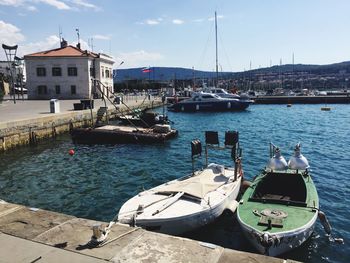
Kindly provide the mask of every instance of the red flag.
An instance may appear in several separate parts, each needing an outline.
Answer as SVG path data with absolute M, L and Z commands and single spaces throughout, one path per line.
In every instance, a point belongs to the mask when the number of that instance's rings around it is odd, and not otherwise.
M 144 68 L 142 69 L 142 73 L 147 73 L 151 72 L 151 70 L 148 66 L 148 68 Z

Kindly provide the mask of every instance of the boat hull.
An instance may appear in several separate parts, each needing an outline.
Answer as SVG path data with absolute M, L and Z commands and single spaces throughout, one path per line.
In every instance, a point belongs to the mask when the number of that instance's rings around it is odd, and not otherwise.
M 262 245 L 261 238 L 265 232 L 259 232 L 252 228 L 248 226 L 238 218 L 238 221 L 245 237 L 250 243 L 259 253 L 264 254 L 270 256 L 277 256 L 287 252 L 296 248 L 300 246 L 309 239 L 313 232 L 317 217 L 315 213 L 315 217 L 305 226 L 299 229 L 292 231 L 275 233 L 272 235 L 277 237 L 272 245 L 268 247 Z
M 160 220 L 151 220 L 147 219 L 143 220 L 136 220 L 136 226 L 139 226 L 147 230 L 173 235 L 179 235 L 186 232 L 192 231 L 213 222 L 217 218 L 219 217 L 228 206 L 230 202 L 234 202 L 237 197 L 239 189 L 238 187 L 237 192 L 230 195 L 225 202 L 222 202 L 216 206 L 209 209 L 205 209 L 198 213 L 181 217 L 177 217 Z
M 167 198 L 166 196 L 157 193 L 158 190 L 164 187 L 168 187 L 178 182 L 184 182 L 185 180 L 180 179 L 169 182 L 139 194 L 128 200 L 121 208 L 119 212 L 118 221 L 122 223 L 139 226 L 149 230 L 168 234 L 177 235 L 193 230 L 212 222 L 223 213 L 224 209 L 230 209 L 233 203 L 237 203 L 236 199 L 239 193 L 241 182 L 241 177 L 237 177 L 237 179 L 221 186 L 216 190 L 210 192 L 201 199 L 195 199 L 189 196 L 185 198 L 178 199 L 174 202 L 162 212 L 154 212 L 168 202 L 172 202 L 171 198 L 176 198 L 176 196 Z M 146 208 L 140 214 L 132 212 L 137 210 L 141 205 Z M 190 176 L 189 178 L 194 178 Z
M 200 102 L 192 103 L 180 102 L 172 105 L 167 109 L 177 112 L 195 112 L 226 111 L 242 111 L 247 109 L 251 103 L 248 101 L 244 101 L 234 100 L 228 101 L 222 100 L 224 101 L 212 102 Z

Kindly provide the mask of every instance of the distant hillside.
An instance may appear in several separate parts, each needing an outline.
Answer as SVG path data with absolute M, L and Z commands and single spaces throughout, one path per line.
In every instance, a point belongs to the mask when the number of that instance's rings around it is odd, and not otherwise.
M 151 67 L 149 72 L 143 72 L 143 68 L 138 68 L 122 69 L 114 70 L 114 82 L 121 82 L 127 80 L 133 80 L 137 79 L 165 81 L 168 81 L 176 79 L 184 79 L 182 80 L 192 79 L 194 76 L 196 79 L 201 78 L 213 78 L 216 76 L 216 72 L 212 72 L 200 71 L 191 69 L 172 67 Z M 228 73 L 220 73 L 220 75 L 225 74 L 230 74 Z
M 335 64 L 319 65 L 297 64 L 287 64 L 283 65 L 257 69 L 249 71 L 243 72 L 238 72 L 233 74 L 248 74 L 246 73 L 252 74 L 250 73 L 257 74 L 273 73 L 277 73 L 298 72 L 306 72 L 312 74 L 336 74 L 342 71 L 349 73 L 350 73 L 350 61 L 345 61 L 347 62 L 333 63 Z
M 184 68 L 170 67 L 152 67 L 149 72 L 143 72 L 143 68 L 135 68 L 114 70 L 114 82 L 121 82 L 127 80 L 147 80 L 168 81 L 176 79 L 179 80 L 188 80 L 194 77 L 197 79 L 200 78 L 207 79 L 216 78 L 216 72 L 201 71 Z M 228 77 L 233 78 L 238 78 L 244 76 L 258 75 L 261 74 L 277 73 L 300 72 L 307 72 L 308 74 L 325 75 L 337 74 L 341 72 L 350 73 L 350 61 L 326 65 L 320 65 L 288 64 L 280 66 L 276 66 L 265 68 L 255 69 L 250 71 L 240 72 L 220 72 L 219 74 L 220 78 Z

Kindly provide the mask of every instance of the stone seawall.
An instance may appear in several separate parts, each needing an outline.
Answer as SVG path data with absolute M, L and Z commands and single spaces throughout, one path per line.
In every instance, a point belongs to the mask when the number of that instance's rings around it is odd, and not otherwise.
M 73 128 L 91 125 L 91 110 L 82 110 L 80 111 L 72 111 L 48 116 L 31 118 L 22 120 L 16 120 L 0 123 L 0 152 L 19 146 L 24 145 L 34 144 L 41 140 L 48 138 L 54 138 L 59 134 L 68 132 Z M 136 108 L 143 109 L 158 107 L 162 105 L 162 103 L 158 101 L 152 101 L 148 103 L 145 103 L 141 106 L 139 105 L 126 108 L 125 107 L 118 110 L 110 108 L 107 115 L 109 119 L 113 119 L 123 114 L 127 113 Z M 96 122 L 97 109 L 92 109 L 93 122 Z

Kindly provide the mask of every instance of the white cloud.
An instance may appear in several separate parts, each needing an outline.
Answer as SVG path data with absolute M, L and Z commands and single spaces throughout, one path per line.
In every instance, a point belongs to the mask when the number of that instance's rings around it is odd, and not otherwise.
M 18 52 L 20 56 L 27 55 L 29 54 L 38 52 L 52 49 L 61 47 L 60 46 L 60 40 L 56 35 L 52 35 L 48 37 L 43 41 L 42 41 L 20 45 L 18 48 Z
M 37 11 L 37 8 L 35 6 L 29 5 L 31 6 L 27 6 L 26 9 L 29 11 Z
M 79 7 L 83 7 L 89 9 L 93 9 L 97 11 L 101 10 L 101 8 L 95 5 L 84 0 L 71 0 L 72 3 Z
M 143 50 L 138 50 L 140 51 L 136 51 L 127 53 L 120 53 L 120 54 L 116 56 L 116 61 L 124 61 L 124 67 L 129 67 L 127 68 L 134 67 L 140 67 L 144 66 L 153 65 L 157 62 L 164 59 L 163 55 L 159 53 L 157 53 L 147 52 Z
M 184 23 L 184 21 L 179 19 L 174 19 L 173 18 L 172 23 L 175 24 L 179 25 Z
M 146 20 L 146 24 L 151 25 L 156 25 L 160 23 L 158 20 L 151 19 L 147 19 L 149 20 Z
M 0 20 L 0 34 L 1 44 L 3 43 L 9 45 L 14 45 L 19 43 L 25 40 L 25 39 L 24 35 L 20 32 L 20 29 L 13 25 Z
M 159 17 L 161 18 L 153 19 L 148 19 L 143 22 L 136 22 L 136 24 L 143 25 L 147 24 L 148 25 L 156 25 L 161 24 L 159 23 L 163 21 L 163 18 Z
M 17 7 L 21 7 L 26 9 L 29 11 L 35 11 L 37 10 L 39 5 L 41 4 L 45 4 L 54 7 L 59 10 L 79 10 L 82 8 L 88 9 L 101 10 L 101 8 L 85 0 L 0 0 L 0 5 L 3 5 Z
M 60 10 L 68 10 L 72 8 L 65 3 L 61 1 L 55 0 L 34 0 L 37 2 L 41 2 L 51 6 L 55 7 Z
M 92 36 L 93 39 L 104 40 L 110 40 L 111 38 L 111 36 L 109 35 L 103 35 L 97 34 Z
M 19 6 L 24 5 L 22 4 L 26 1 L 24 0 L 0 0 L 0 5 L 13 6 Z

